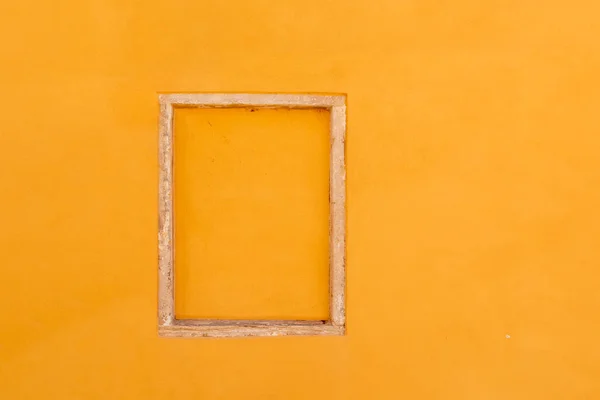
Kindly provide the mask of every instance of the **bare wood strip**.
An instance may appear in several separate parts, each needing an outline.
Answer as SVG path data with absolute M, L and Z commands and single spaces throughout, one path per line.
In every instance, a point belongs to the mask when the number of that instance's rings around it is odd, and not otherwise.
M 170 104 L 162 103 L 160 107 L 159 136 L 159 200 L 158 255 L 159 272 L 158 279 L 158 322 L 160 326 L 170 325 L 174 320 L 174 292 L 173 263 L 172 192 L 172 170 L 173 160 L 172 139 L 173 108 Z
M 333 325 L 344 326 L 345 322 L 345 233 L 346 227 L 345 204 L 346 194 L 345 143 L 346 119 L 346 106 L 336 106 L 331 108 L 330 141 L 331 139 L 330 161 L 330 271 L 330 317 Z
M 193 105 L 199 107 L 218 107 L 249 106 L 307 108 L 323 107 L 328 108 L 336 106 L 344 105 L 345 100 L 345 96 L 337 95 L 314 95 L 304 94 L 300 95 L 292 94 L 253 94 L 204 93 L 200 94 L 162 94 L 158 96 L 161 103 L 176 105 Z
M 276 324 L 272 325 L 255 325 L 241 326 L 236 325 L 232 326 L 182 326 L 178 325 L 172 326 L 159 326 L 159 335 L 163 337 L 237 337 L 260 336 L 279 336 L 302 335 L 344 335 L 344 327 L 329 325 L 331 324 L 306 326 L 297 325 L 293 326 Z

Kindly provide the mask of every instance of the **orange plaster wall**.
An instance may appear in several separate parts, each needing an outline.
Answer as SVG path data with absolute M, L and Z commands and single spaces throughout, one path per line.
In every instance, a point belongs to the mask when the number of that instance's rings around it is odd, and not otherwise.
M 326 110 L 299 110 L 247 108 L 215 109 L 176 108 L 174 114 L 174 162 L 175 312 L 177 318 L 263 319 L 294 319 L 329 320 L 329 114 Z
M 2 209 L 0 303 L 0 398 L 5 399 L 391 399 L 595 399 L 600 397 L 599 239 L 600 235 L 600 82 L 599 3 L 590 0 L 416 1 L 221 1 L 11 0 L 0 3 L 0 205 Z M 190 91 L 339 92 L 348 94 L 348 251 L 347 336 L 208 340 L 165 340 L 156 336 L 157 190 L 157 93 Z

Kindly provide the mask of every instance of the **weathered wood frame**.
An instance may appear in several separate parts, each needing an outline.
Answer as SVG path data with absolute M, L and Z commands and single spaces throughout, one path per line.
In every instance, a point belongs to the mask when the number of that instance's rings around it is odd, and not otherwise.
M 344 95 L 249 94 L 160 94 L 159 98 L 160 108 L 159 137 L 159 220 L 158 243 L 158 332 L 162 337 L 228 337 L 296 335 L 345 335 L 345 238 L 346 234 L 345 205 L 346 192 L 345 181 L 346 176 L 345 159 L 346 108 Z M 232 107 L 328 109 L 330 113 L 330 251 L 330 317 L 328 321 L 273 320 L 238 320 L 176 319 L 174 304 L 174 282 L 173 191 L 173 115 L 175 107 L 221 108 Z

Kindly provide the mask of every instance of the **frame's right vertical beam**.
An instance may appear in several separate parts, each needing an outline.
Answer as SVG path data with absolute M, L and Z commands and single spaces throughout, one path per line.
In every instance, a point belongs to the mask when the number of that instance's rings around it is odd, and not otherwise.
M 346 109 L 345 105 L 333 105 L 330 110 L 331 117 L 330 124 L 330 241 L 330 314 L 332 326 L 345 326 L 345 289 L 346 273 L 345 256 L 346 246 L 345 242 L 346 230 L 345 202 L 346 196 L 345 140 L 346 126 Z

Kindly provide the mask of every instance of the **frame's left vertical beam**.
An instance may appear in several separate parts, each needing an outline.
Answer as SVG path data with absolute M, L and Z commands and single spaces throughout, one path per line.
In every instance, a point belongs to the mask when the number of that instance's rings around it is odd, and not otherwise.
M 173 104 L 160 98 L 159 144 L 159 217 L 158 242 L 159 246 L 158 253 L 159 272 L 158 279 L 158 326 L 172 326 L 175 319 L 174 306 L 174 277 L 173 236 L 173 208 L 172 204 L 173 174 Z

